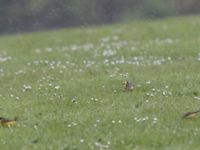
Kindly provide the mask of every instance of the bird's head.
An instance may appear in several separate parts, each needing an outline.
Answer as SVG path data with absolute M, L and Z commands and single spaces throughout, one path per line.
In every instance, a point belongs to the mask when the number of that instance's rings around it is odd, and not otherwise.
M 122 85 L 123 84 L 125 86 L 127 86 L 129 82 L 127 80 L 123 81 Z

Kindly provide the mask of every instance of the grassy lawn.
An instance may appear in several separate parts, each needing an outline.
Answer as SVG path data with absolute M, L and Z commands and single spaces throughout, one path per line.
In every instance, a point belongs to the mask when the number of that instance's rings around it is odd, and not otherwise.
M 6 150 L 17 149 L 24 150 L 30 149 L 75 150 L 101 150 L 105 149 L 114 150 L 152 150 L 156 149 L 169 150 L 197 150 L 200 146 L 200 117 L 188 120 L 180 118 L 186 112 L 200 109 L 200 28 L 200 17 L 189 17 L 171 18 L 157 21 L 135 22 L 107 26 L 39 32 L 4 36 L 0 36 L 0 113 L 0 117 L 6 117 L 11 118 L 18 117 L 17 126 L 9 128 L 0 127 L 0 148 Z M 125 92 L 122 83 L 125 79 L 134 83 L 137 87 L 131 92 Z

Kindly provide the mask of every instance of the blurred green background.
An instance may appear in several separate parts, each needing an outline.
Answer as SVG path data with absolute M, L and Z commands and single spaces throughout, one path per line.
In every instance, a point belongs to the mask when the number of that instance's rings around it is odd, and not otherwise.
M 28 31 L 48 29 L 65 27 L 84 26 L 118 22 L 131 20 L 138 19 L 154 19 L 171 16 L 179 15 L 198 14 L 200 11 L 200 0 L 0 0 L 0 33 L 10 33 L 24 31 Z

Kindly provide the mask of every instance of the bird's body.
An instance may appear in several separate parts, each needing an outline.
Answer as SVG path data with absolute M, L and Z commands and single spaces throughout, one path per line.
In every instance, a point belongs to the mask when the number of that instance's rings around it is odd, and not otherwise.
M 11 119 L 0 117 L 0 124 L 5 127 L 10 127 L 15 125 L 16 123 L 16 119 Z
M 125 81 L 123 82 L 125 90 L 128 91 L 132 91 L 135 87 L 135 85 L 128 81 Z
M 182 118 L 187 119 L 191 119 L 197 116 L 197 115 L 200 111 L 199 109 L 198 111 L 190 112 L 187 113 L 182 116 Z

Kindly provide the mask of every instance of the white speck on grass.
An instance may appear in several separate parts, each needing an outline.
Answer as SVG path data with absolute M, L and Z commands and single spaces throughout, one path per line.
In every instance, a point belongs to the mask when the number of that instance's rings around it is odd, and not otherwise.
M 83 143 L 84 141 L 84 139 L 80 139 L 80 143 Z
M 34 129 L 37 130 L 38 130 L 38 126 L 36 125 L 34 125 Z
M 110 145 L 111 143 L 111 141 L 107 141 L 107 144 Z
M 150 96 L 150 93 L 146 93 L 146 96 Z
M 73 122 L 71 123 L 73 126 L 77 126 L 77 123 Z
M 105 57 L 105 56 L 108 57 L 115 55 L 116 51 L 114 51 L 110 49 L 109 50 L 105 50 L 102 55 Z
M 111 78 L 112 78 L 116 76 L 117 75 L 112 74 L 108 76 Z
M 114 120 L 112 120 L 112 123 L 115 124 L 117 122 Z
M 8 56 L 6 55 L 8 54 L 2 54 L 4 55 L 0 54 L 0 62 L 5 62 L 12 59 L 12 57 Z
M 44 61 L 45 64 L 49 64 L 49 61 L 47 60 Z
M 200 61 L 200 54 L 199 52 L 197 60 Z
M 24 92 L 29 91 L 33 88 L 29 85 L 23 85 L 23 90 L 22 91 Z
M 193 99 L 200 100 L 200 97 L 194 96 L 196 97 L 192 97 L 195 98 Z
M 99 123 L 100 121 L 101 120 L 97 119 L 96 122 Z
M 51 48 L 46 48 L 45 51 L 48 52 L 52 52 L 54 50 Z
M 15 72 L 16 75 L 25 74 L 25 71 L 23 70 L 19 70 Z
M 149 79 L 147 82 L 146 80 L 146 84 L 151 84 L 151 81 Z
M 172 92 L 168 92 L 168 95 L 172 96 Z
M 136 122 L 140 122 L 142 120 L 140 118 L 134 117 L 134 119 Z
M 140 118 L 134 117 L 134 120 L 137 122 L 143 122 L 150 119 L 149 118 L 147 115 L 146 117 L 142 117 Z
M 162 92 L 163 96 L 166 96 L 166 92 L 164 91 Z
M 100 39 L 100 42 L 103 42 L 100 44 L 104 45 L 102 44 L 106 43 L 110 41 L 110 37 L 102 37 L 104 38 Z
M 159 118 L 155 117 L 153 119 L 153 123 L 157 123 L 158 119 Z
M 153 65 L 161 65 L 162 64 L 161 60 L 154 60 L 153 63 Z
M 39 49 L 35 49 L 36 54 L 37 53 L 41 53 L 41 50 Z
M 147 116 L 143 118 L 140 119 L 143 121 L 145 121 L 149 119 L 149 117 Z
M 56 90 L 60 89 L 60 85 L 59 87 L 58 85 L 54 87 Z
M 152 93 L 149 95 L 152 97 L 154 97 L 154 94 Z
M 99 142 L 95 142 L 95 146 L 100 148 L 101 149 L 105 148 L 109 148 L 109 145 L 106 145 Z

